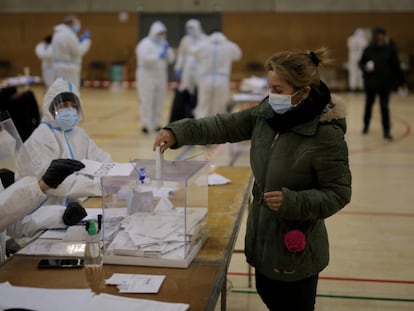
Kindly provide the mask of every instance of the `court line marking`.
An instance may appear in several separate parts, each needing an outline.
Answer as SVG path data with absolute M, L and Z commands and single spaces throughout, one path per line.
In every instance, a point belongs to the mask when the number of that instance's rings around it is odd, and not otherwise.
M 380 297 L 358 296 L 337 295 L 323 294 L 317 294 L 316 296 L 320 298 L 324 298 L 343 299 L 364 300 L 386 301 L 403 302 L 414 302 L 414 299 L 397 298 L 387 297 Z M 243 294 L 257 294 L 257 291 L 253 290 L 236 290 L 232 289 L 230 293 Z

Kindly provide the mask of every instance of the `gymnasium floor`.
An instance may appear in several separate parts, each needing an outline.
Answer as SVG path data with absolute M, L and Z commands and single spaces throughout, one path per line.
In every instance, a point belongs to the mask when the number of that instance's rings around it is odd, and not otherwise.
M 331 263 L 321 274 L 318 290 L 316 311 L 369 311 L 373 310 L 402 311 L 414 310 L 414 207 L 412 203 L 414 199 L 414 142 L 411 127 L 414 121 L 414 95 L 403 97 L 392 96 L 391 101 L 391 110 L 393 142 L 383 141 L 378 104 L 374 108 L 372 124 L 369 135 L 361 136 L 364 95 L 360 93 L 343 93 L 339 95 L 346 101 L 348 109 L 348 130 L 346 135 L 353 178 L 353 194 L 351 203 L 344 210 L 326 220 L 330 239 L 331 249 Z M 111 153 L 114 161 L 125 162 L 135 158 L 153 158 L 152 144 L 155 134 L 141 135 L 138 114 L 138 103 L 135 89 L 111 88 L 107 89 L 85 88 L 81 90 L 84 118 L 81 125 L 95 140 L 100 147 Z M 235 253 L 232 258 L 228 275 L 228 311 L 242 310 L 259 311 L 266 309 L 255 291 L 253 277 L 253 286 L 249 287 L 248 269 L 243 254 Z M 183 159 L 193 156 L 208 159 L 216 166 L 228 165 L 249 166 L 249 142 L 232 145 L 227 144 L 217 146 L 185 148 L 167 151 L 165 159 Z M 44 91 L 42 87 L 33 87 L 34 91 L 40 104 L 42 103 Z M 236 249 L 243 250 L 244 225 L 242 226 Z M 165 109 L 165 120 L 168 119 L 169 109 Z M 167 102 L 171 104 L 171 91 Z

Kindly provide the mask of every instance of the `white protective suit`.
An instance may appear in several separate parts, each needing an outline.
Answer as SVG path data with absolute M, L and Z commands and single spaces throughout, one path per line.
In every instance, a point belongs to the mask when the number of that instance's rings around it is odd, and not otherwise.
M 35 48 L 35 53 L 37 56 L 41 61 L 42 77 L 43 81 L 47 88 L 51 86 L 55 79 L 53 64 L 53 50 L 51 44 L 45 43 L 47 42 L 42 41 L 37 44 Z
M 83 129 L 77 126 L 68 131 L 64 132 L 59 128 L 49 109 L 54 98 L 59 94 L 65 92 L 71 92 L 77 95 L 81 105 L 81 100 L 77 88 L 69 81 L 62 78 L 58 78 L 49 89 L 45 95 L 43 105 L 43 117 L 41 123 L 24 143 L 27 152 L 31 157 L 32 161 L 20 161 L 19 157 L 17 158 L 16 181 L 24 176 L 35 176 L 38 180 L 42 177 L 52 161 L 59 158 L 69 158 L 77 160 L 89 159 L 101 162 L 112 162 L 111 156 L 99 148 Z M 101 196 L 100 181 L 81 174 L 72 174 L 65 179 L 56 189 L 48 189 L 48 200 L 39 209 L 41 209 L 47 205 L 55 204 L 66 205 L 66 198 L 74 199 L 91 196 Z M 38 217 L 43 213 L 38 210 L 36 212 L 25 217 L 21 223 L 8 227 L 8 234 L 14 237 L 25 235 L 29 235 L 32 230 L 32 226 L 21 227 L 23 223 L 30 223 L 28 218 Z M 57 219 L 60 221 L 63 209 L 56 207 Z
M 208 37 L 203 33 L 199 20 L 192 19 L 186 22 L 186 29 L 190 28 L 192 30 L 192 34 L 186 34 L 181 40 L 179 45 L 177 55 L 177 59 L 174 68 L 177 73 L 177 71 L 181 72 L 180 83 L 179 91 L 187 90 L 190 94 L 194 94 L 197 86 L 198 72 L 198 67 L 197 60 L 194 55 L 194 51 L 196 50 L 198 44 Z
M 53 58 L 54 78 L 63 77 L 71 81 L 79 90 L 80 84 L 81 66 L 82 60 L 82 56 L 89 51 L 91 43 L 91 39 L 84 39 L 81 43 L 75 32 L 67 24 L 61 24 L 56 26 L 55 26 L 52 40 Z
M 0 181 L 0 262 L 5 259 L 5 235 L 4 231 L 7 226 L 14 223 L 28 214 L 40 204 L 45 201 L 47 196 L 41 190 L 38 184 L 38 180 L 34 177 L 26 177 L 6 188 L 8 189 L 4 189 L 2 184 Z
M 174 59 L 174 53 L 172 49 L 168 48 L 165 58 L 159 57 L 168 41 L 163 40 L 157 42 L 157 35 L 160 33 L 165 33 L 167 30 L 164 24 L 159 21 L 155 21 L 151 26 L 148 36 L 144 38 L 138 43 L 135 51 L 137 59 L 136 82 L 137 80 L 137 91 L 140 102 L 140 111 L 141 127 L 146 128 L 150 131 L 154 130 L 160 127 L 164 124 L 162 117 L 168 89 L 168 63 L 172 63 Z
M 225 112 L 227 102 L 229 98 L 230 88 L 230 78 L 232 62 L 240 59 L 242 54 L 238 45 L 230 41 L 220 32 L 215 32 L 199 44 L 195 52 L 195 55 L 198 61 L 200 69 L 198 96 L 198 102 L 194 112 L 196 118 L 200 118 Z
M 347 41 L 348 51 L 348 73 L 349 73 L 348 77 L 349 89 L 352 91 L 359 90 L 363 90 L 364 87 L 363 82 L 362 72 L 359 67 L 358 63 L 361 58 L 363 52 L 368 43 L 365 33 L 363 29 L 357 28 L 353 35 L 349 37 Z

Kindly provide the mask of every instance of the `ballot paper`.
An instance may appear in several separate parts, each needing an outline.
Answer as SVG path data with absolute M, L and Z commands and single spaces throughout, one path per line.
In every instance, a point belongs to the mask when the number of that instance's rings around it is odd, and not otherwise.
M 227 184 L 231 182 L 231 180 L 226 178 L 223 176 L 216 173 L 213 173 L 208 175 L 208 185 L 222 185 Z
M 106 285 L 117 285 L 120 293 L 158 293 L 161 286 L 165 278 L 165 275 L 154 275 L 134 274 L 114 273 L 110 278 L 105 280 Z
M 67 311 L 80 310 L 91 301 L 94 294 L 90 289 L 52 289 L 12 286 L 9 282 L 0 283 L 0 310 L 4 310 L 10 308 L 24 308 L 30 310 L 55 311 Z
M 188 304 L 176 303 L 169 303 L 150 300 L 142 299 L 130 298 L 106 294 L 101 294 L 96 296 L 83 308 L 79 310 L 84 311 L 111 311 L 115 310 L 130 311 L 142 310 L 149 311 L 184 311 L 188 310 L 190 306 Z
M 79 173 L 83 174 L 97 177 L 110 176 L 130 176 L 134 168 L 134 163 L 116 163 L 114 162 L 106 163 L 85 159 L 81 161 L 85 166 L 84 168 L 79 171 Z

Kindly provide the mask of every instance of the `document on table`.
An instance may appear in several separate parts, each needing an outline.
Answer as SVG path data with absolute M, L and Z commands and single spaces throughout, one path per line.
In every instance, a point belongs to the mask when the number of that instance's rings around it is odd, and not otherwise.
M 134 163 L 116 163 L 114 162 L 106 163 L 85 159 L 81 161 L 85 166 L 84 168 L 79 171 L 79 173 L 83 174 L 97 177 L 108 176 L 130 176 L 134 168 Z
M 171 303 L 149 300 L 123 297 L 119 296 L 104 294 L 95 295 L 90 289 L 52 289 L 12 286 L 9 282 L 0 283 L 0 310 L 4 310 L 10 308 L 25 308 L 29 310 L 54 311 L 71 311 L 75 310 L 86 311 L 111 311 L 115 310 L 130 311 L 142 310 L 149 311 L 185 311 L 189 309 L 189 305 L 180 303 Z
M 29 255 L 61 256 L 80 257 L 84 257 L 85 243 L 81 242 L 65 242 L 60 240 L 48 239 L 37 239 L 18 251 L 18 254 Z
M 119 273 L 115 273 L 109 278 L 104 282 L 108 285 L 117 285 L 120 293 L 158 293 L 159 290 L 165 278 L 165 275 L 154 275 L 132 274 Z
M 79 310 L 86 311 L 111 311 L 115 310 L 130 311 L 142 310 L 149 311 L 184 311 L 188 310 L 190 306 L 188 304 L 176 303 L 169 303 L 150 300 L 129 298 L 118 296 L 106 294 L 101 294 L 94 297 L 84 308 Z
M 90 289 L 50 289 L 13 286 L 10 283 L 6 282 L 4 283 L 0 283 L 0 310 L 4 310 L 8 308 L 25 308 L 29 310 L 56 311 L 56 310 L 65 311 L 81 310 L 91 301 L 94 294 Z

